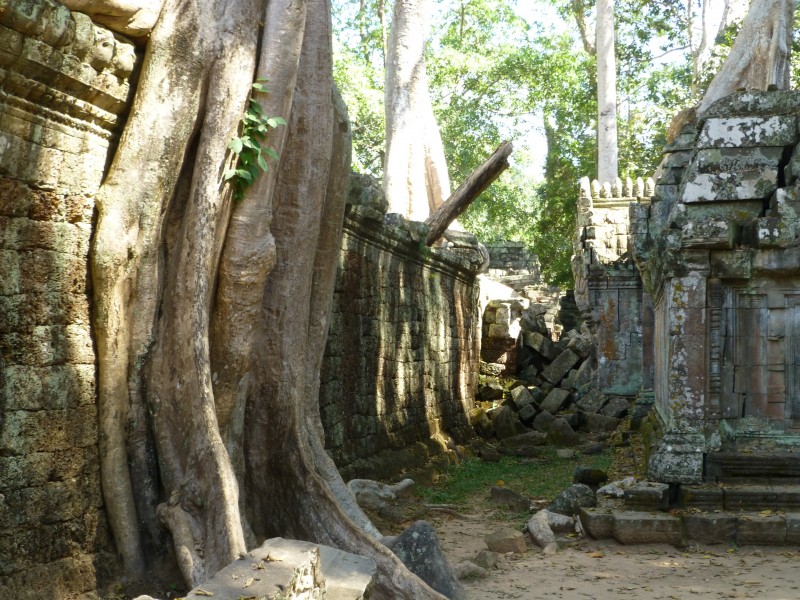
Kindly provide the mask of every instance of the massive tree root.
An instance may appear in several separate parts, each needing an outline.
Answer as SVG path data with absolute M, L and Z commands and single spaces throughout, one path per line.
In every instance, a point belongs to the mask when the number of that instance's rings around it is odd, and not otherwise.
M 266 7 L 243 0 L 168 0 L 151 36 L 132 112 L 109 173 L 97 197 L 98 219 L 92 254 L 95 329 L 99 364 L 99 400 L 103 491 L 114 538 L 128 574 L 139 575 L 163 555 L 172 554 L 188 586 L 199 583 L 245 551 L 247 541 L 275 534 L 329 544 L 374 558 L 379 566 L 379 590 L 393 598 L 442 598 L 407 570 L 377 539 L 378 533 L 354 501 L 324 449 L 318 404 L 319 372 L 328 326 L 349 166 L 349 134 L 345 111 L 332 95 L 329 1 L 269 0 Z M 272 95 L 261 99 L 268 114 L 287 117 L 291 124 L 270 141 L 283 157 L 235 206 L 222 176 L 233 159 L 226 148 L 244 111 L 254 72 L 269 78 Z M 256 50 L 260 41 L 261 53 L 256 70 Z

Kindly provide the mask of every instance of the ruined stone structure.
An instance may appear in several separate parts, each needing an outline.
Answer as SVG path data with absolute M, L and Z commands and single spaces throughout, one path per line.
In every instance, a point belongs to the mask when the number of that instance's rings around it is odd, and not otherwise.
M 22 599 L 80 597 L 95 590 L 99 564 L 113 565 L 113 559 L 97 560 L 104 552 L 113 551 L 104 515 L 99 473 L 95 392 L 95 358 L 90 326 L 90 287 L 87 262 L 93 215 L 93 195 L 98 187 L 128 106 L 130 77 L 137 59 L 132 45 L 51 0 L 5 3 L 0 9 L 0 525 L 0 597 Z
M 490 256 L 489 267 L 486 274 L 493 279 L 511 287 L 520 292 L 524 286 L 541 285 L 541 268 L 538 256 L 526 247 L 523 242 L 509 241 L 500 241 L 484 244 Z
M 649 463 L 649 477 L 669 484 L 767 479 L 775 483 L 800 474 L 800 354 L 800 241 L 797 236 L 800 211 L 800 152 L 797 147 L 800 95 L 796 92 L 740 92 L 714 104 L 697 123 L 689 123 L 666 149 L 653 194 L 626 193 L 616 201 L 613 189 L 601 194 L 583 184 L 575 266 L 579 300 L 596 335 L 597 378 L 602 388 L 647 387 L 652 380 L 655 399 L 654 410 L 659 439 Z M 627 364 L 613 362 L 625 345 Z M 630 226 L 626 225 L 624 204 L 630 204 Z M 652 297 L 652 324 L 647 300 Z M 642 341 L 637 355 L 636 336 Z
M 581 182 L 577 220 L 577 234 L 574 242 L 573 271 L 575 278 L 575 300 L 593 337 L 591 361 L 596 386 L 606 394 L 636 397 L 652 389 L 652 339 L 651 335 L 652 309 L 649 297 L 643 290 L 642 283 L 628 248 L 629 229 L 629 205 L 633 202 L 647 202 L 653 193 L 653 182 L 641 180 L 600 184 L 585 177 Z
M 429 454 L 446 451 L 450 439 L 460 443 L 473 434 L 466 415 L 473 402 L 477 382 L 480 327 L 476 276 L 483 259 L 473 237 L 462 234 L 442 248 L 428 248 L 424 243 L 427 228 L 421 223 L 407 221 L 394 215 L 384 216 L 386 205 L 381 191 L 367 179 L 356 175 L 345 217 L 343 242 L 339 261 L 331 326 L 321 374 L 320 407 L 326 434 L 326 446 L 345 477 L 390 477 L 404 468 L 412 468 L 427 460 Z
M 800 443 L 800 363 L 797 350 L 800 345 L 800 241 L 797 237 L 800 208 L 798 133 L 800 94 L 793 92 L 737 93 L 712 105 L 699 123 L 685 126 L 680 136 L 667 150 L 662 174 L 650 207 L 640 203 L 632 208 L 633 250 L 644 281 L 654 298 L 656 409 L 665 435 L 651 463 L 651 476 L 664 481 L 689 482 L 747 476 L 794 477 L 797 473 L 793 451 Z

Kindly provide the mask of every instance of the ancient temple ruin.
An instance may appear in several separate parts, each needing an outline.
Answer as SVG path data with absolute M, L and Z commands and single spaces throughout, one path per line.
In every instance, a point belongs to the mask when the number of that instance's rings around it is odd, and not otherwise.
M 595 335 L 594 357 L 599 385 L 655 399 L 652 416 L 660 434 L 649 462 L 649 477 L 668 483 L 691 483 L 769 478 L 772 482 L 797 475 L 800 423 L 800 245 L 797 235 L 800 204 L 800 154 L 797 149 L 800 96 L 797 92 L 741 92 L 715 103 L 697 123 L 689 123 L 666 149 L 653 192 L 597 193 L 583 186 L 574 263 L 580 296 Z M 623 203 L 630 206 L 629 219 L 625 219 Z

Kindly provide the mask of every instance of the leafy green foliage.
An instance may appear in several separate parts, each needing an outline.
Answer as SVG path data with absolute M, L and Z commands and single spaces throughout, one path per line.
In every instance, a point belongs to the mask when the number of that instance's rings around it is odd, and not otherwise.
M 512 165 L 458 220 L 482 241 L 521 240 L 539 256 L 547 283 L 572 286 L 570 263 L 579 178 L 596 175 L 596 106 L 595 58 L 583 50 L 573 12 L 578 9 L 592 28 L 593 0 L 442 0 L 435 5 L 427 64 L 431 94 L 454 188 L 485 160 L 503 139 L 513 139 Z M 618 81 L 619 175 L 633 178 L 651 176 L 659 163 L 669 121 L 677 112 L 696 103 L 730 47 L 737 31 L 732 27 L 715 42 L 713 58 L 700 74 L 693 71 L 690 31 L 699 8 L 686 0 L 618 0 L 615 4 Z M 335 77 L 350 110 L 354 135 L 354 169 L 381 177 L 384 139 L 383 78 L 385 15 L 391 13 L 390 3 L 383 0 L 334 0 L 337 36 Z M 540 16 L 546 12 L 559 22 L 556 27 Z
M 464 504 L 471 496 L 487 494 L 490 487 L 502 481 L 505 486 L 521 494 L 535 498 L 553 499 L 558 493 L 572 484 L 572 477 L 576 466 L 583 464 L 596 468 L 607 470 L 611 464 L 614 455 L 610 451 L 594 456 L 577 456 L 570 458 L 558 458 L 555 448 L 547 448 L 543 459 L 530 459 L 514 457 L 502 457 L 498 463 L 487 462 L 474 458 L 468 458 L 457 465 L 450 467 L 445 476 L 436 486 L 428 488 L 420 488 L 420 493 L 428 502 L 441 503 Z
M 253 91 L 248 101 L 248 106 L 240 123 L 240 135 L 232 138 L 227 146 L 236 157 L 233 167 L 225 172 L 223 176 L 225 181 L 230 181 L 233 189 L 233 199 L 239 201 L 243 199 L 246 189 L 252 186 L 258 176 L 268 170 L 267 158 L 278 160 L 278 154 L 270 147 L 263 145 L 270 129 L 274 129 L 281 125 L 286 125 L 286 121 L 280 117 L 268 117 L 253 94 L 259 93 L 269 93 L 262 79 L 252 84 Z

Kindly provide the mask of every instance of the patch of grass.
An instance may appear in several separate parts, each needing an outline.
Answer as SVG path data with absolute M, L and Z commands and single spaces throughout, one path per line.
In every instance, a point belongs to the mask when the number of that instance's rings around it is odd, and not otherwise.
M 579 455 L 571 458 L 558 458 L 555 448 L 548 448 L 543 458 L 531 459 L 512 457 L 504 457 L 497 463 L 486 462 L 476 458 L 467 458 L 457 465 L 451 467 L 434 487 L 419 487 L 418 492 L 428 503 L 445 504 L 464 504 L 473 495 L 486 493 L 490 487 L 501 481 L 503 485 L 524 495 L 536 498 L 551 499 L 571 484 L 575 467 L 579 465 L 585 465 L 606 470 L 610 467 L 614 454 L 610 449 L 601 454 L 590 456 Z

